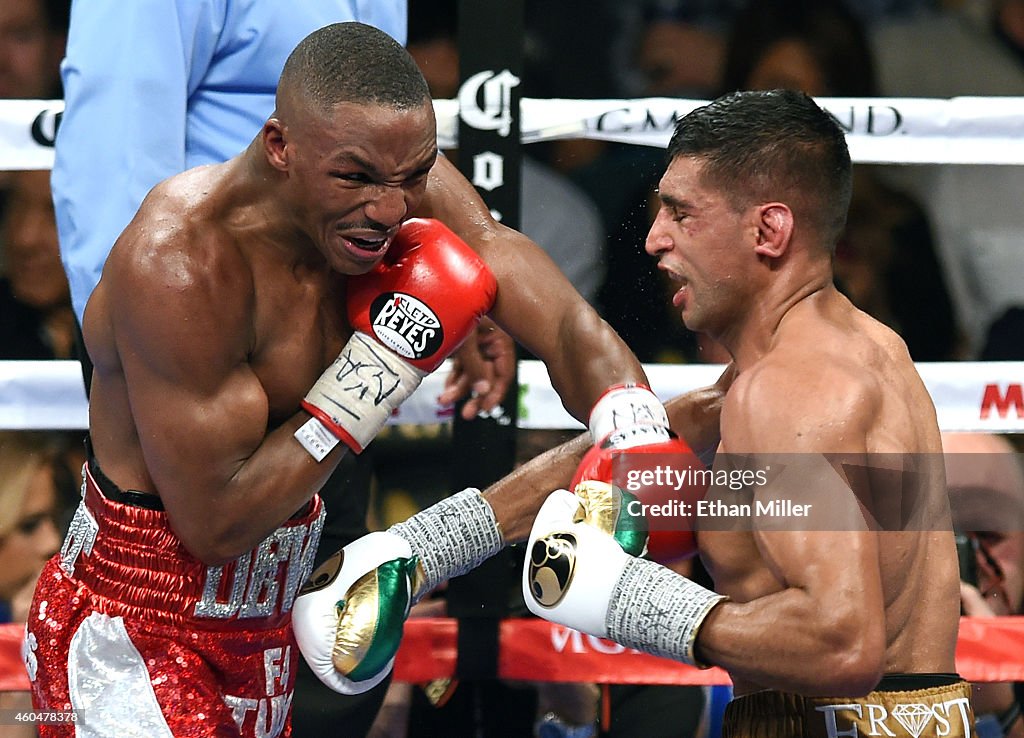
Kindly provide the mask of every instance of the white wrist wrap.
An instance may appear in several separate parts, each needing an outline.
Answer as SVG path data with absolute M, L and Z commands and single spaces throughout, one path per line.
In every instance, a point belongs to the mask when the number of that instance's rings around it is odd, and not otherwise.
M 389 531 L 407 541 L 414 555 L 418 555 L 423 581 L 417 583 L 413 597 L 413 602 L 442 582 L 467 572 L 502 549 L 504 543 L 492 509 L 478 489 L 468 488 L 437 503 L 406 520 L 391 527 Z
M 623 449 L 668 440 L 669 421 L 663 404 L 651 390 L 638 386 L 625 386 L 609 390 L 598 400 L 591 413 L 588 426 L 594 443 L 606 447 Z
M 658 564 L 644 559 L 630 558 L 617 581 L 611 597 L 605 621 L 608 637 L 624 646 L 698 666 L 694 654 L 694 645 L 698 631 L 706 616 L 717 603 L 727 598 L 709 590 Z
M 304 404 L 311 407 L 330 430 L 359 451 L 363 450 L 378 433 L 396 408 L 416 390 L 426 372 L 410 364 L 362 333 L 355 332 L 337 358 L 315 383 L 304 398 Z

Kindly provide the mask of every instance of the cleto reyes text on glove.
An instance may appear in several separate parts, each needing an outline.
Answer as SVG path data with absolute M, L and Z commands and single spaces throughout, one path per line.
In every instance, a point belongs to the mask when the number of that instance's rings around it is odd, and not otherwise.
M 493 307 L 498 283 L 484 261 L 443 223 L 430 219 L 411 219 L 402 225 L 381 262 L 365 275 L 348 277 L 347 312 L 354 333 L 337 358 L 310 389 L 301 406 L 314 417 L 294 435 L 319 462 L 340 439 L 358 453 L 375 437 L 395 409 L 417 388 L 424 376 L 437 368 L 472 333 L 481 317 Z

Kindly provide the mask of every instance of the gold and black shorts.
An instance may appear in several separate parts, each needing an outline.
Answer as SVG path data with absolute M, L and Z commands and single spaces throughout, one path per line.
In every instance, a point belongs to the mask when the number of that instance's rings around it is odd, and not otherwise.
M 722 734 L 723 738 L 840 738 L 846 736 L 876 736 L 920 738 L 969 738 L 975 734 L 970 685 L 955 675 L 935 674 L 910 674 L 906 675 L 887 675 L 871 693 L 859 698 L 812 698 L 776 691 L 763 691 L 735 698 L 726 708 Z

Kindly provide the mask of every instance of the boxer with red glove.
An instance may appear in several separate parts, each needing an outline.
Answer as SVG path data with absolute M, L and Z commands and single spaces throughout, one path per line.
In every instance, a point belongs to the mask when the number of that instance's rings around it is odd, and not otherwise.
M 596 404 L 589 418 L 589 428 L 595 444 L 584 456 L 570 484 L 570 490 L 577 490 L 582 481 L 598 480 L 626 488 L 638 498 L 639 508 L 647 518 L 648 538 L 647 555 L 661 564 L 696 554 L 696 541 L 692 522 L 695 503 L 704 495 L 707 486 L 703 477 L 704 466 L 690 447 L 670 430 L 667 414 L 661 402 L 649 388 L 641 385 L 620 385 L 608 389 Z M 646 482 L 641 472 L 655 472 L 652 465 L 669 466 L 674 475 L 666 484 Z M 627 477 L 636 479 L 627 483 Z
M 301 403 L 313 417 L 295 435 L 318 461 L 340 440 L 359 453 L 372 440 L 395 408 L 466 339 L 495 301 L 496 281 L 484 262 L 448 228 L 436 220 L 410 219 L 401 227 L 384 259 L 367 275 L 348 278 L 348 314 L 354 333 L 333 365 L 326 370 Z M 470 489 L 442 501 L 386 531 L 373 532 L 348 545 L 316 571 L 293 608 L 293 627 L 301 652 L 317 676 L 333 690 L 350 695 L 366 691 L 382 681 L 390 672 L 408 611 L 415 600 L 438 583 L 473 567 L 505 545 L 492 512 L 477 489 Z
M 319 462 L 341 440 L 359 454 L 376 435 L 393 412 L 419 385 L 423 377 L 437 368 L 471 334 L 480 319 L 493 306 L 498 284 L 482 259 L 444 224 L 432 219 L 410 219 L 402 225 L 383 259 L 367 274 L 348 278 L 347 311 L 353 334 L 337 358 L 308 392 L 301 405 L 314 417 L 294 435 Z

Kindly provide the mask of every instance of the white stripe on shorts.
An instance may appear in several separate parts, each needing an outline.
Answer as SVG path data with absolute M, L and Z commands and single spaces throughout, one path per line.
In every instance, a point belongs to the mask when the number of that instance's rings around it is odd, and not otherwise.
M 159 706 L 144 660 L 130 639 L 121 617 L 111 617 L 95 611 L 86 618 L 72 638 L 68 659 L 69 692 L 72 706 L 76 713 L 76 738 L 174 738 Z

